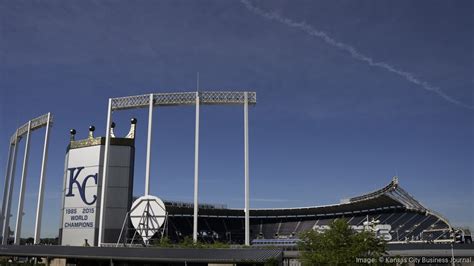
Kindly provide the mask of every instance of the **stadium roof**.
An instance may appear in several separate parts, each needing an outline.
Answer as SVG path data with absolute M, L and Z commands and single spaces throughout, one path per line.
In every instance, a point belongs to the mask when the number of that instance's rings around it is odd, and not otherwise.
M 351 215 L 357 213 L 362 213 L 379 210 L 390 209 L 398 209 L 409 210 L 422 213 L 430 213 L 438 217 L 448 223 L 442 216 L 426 208 L 412 196 L 399 186 L 398 178 L 394 177 L 390 183 L 384 187 L 375 191 L 359 196 L 351 198 L 342 203 L 330 205 L 289 208 L 250 209 L 251 218 L 266 217 L 289 217 L 294 216 L 298 217 L 311 216 L 330 216 Z M 245 215 L 242 209 L 199 208 L 199 216 L 219 217 L 223 216 L 232 217 L 239 217 Z M 192 208 L 175 206 L 166 206 L 170 215 L 192 215 Z
M 243 263 L 247 262 L 258 263 L 266 262 L 271 259 L 282 260 L 282 249 L 260 249 L 252 248 L 230 249 L 209 249 L 175 248 L 156 248 L 114 247 L 76 247 L 68 246 L 12 245 L 7 246 L 0 246 L 0 256 L 20 256 L 81 259 L 100 260 L 131 261 L 175 262 L 195 262 L 218 263 Z

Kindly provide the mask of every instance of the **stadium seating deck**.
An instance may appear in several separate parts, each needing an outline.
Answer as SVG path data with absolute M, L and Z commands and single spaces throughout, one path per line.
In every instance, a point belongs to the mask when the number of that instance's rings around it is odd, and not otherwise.
M 352 198 L 343 203 L 331 205 L 296 208 L 256 209 L 250 209 L 251 239 L 296 239 L 300 233 L 311 229 L 324 230 L 335 219 L 344 217 L 356 230 L 367 226 L 367 221 L 376 230 L 385 230 L 386 238 L 389 242 L 412 241 L 433 241 L 452 238 L 453 229 L 447 220 L 438 214 L 426 208 L 398 185 L 398 179 L 394 178 L 388 185 L 376 191 L 360 196 Z M 244 211 L 240 209 L 230 209 L 220 206 L 204 205 L 199 208 L 199 228 L 200 236 L 203 240 L 210 241 L 217 240 L 232 243 L 242 243 L 244 238 Z M 181 238 L 192 235 L 192 204 L 174 204 L 166 203 L 169 216 L 169 224 L 166 232 L 170 238 L 177 241 Z

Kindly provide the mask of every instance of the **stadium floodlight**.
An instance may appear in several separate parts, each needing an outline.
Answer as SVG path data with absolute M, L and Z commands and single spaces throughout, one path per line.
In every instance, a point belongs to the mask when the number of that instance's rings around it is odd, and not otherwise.
M 20 239 L 22 226 L 22 222 L 24 202 L 24 197 L 26 185 L 27 167 L 29 155 L 30 135 L 32 131 L 46 127 L 44 142 L 40 176 L 39 188 L 36 213 L 34 243 L 38 244 L 40 240 L 41 224 L 44 194 L 44 185 L 46 170 L 49 134 L 49 129 L 53 121 L 52 113 L 48 113 L 30 120 L 16 130 L 10 140 L 9 150 L 6 169 L 0 225 L 3 246 L 8 244 L 9 232 L 9 224 L 11 213 L 11 206 L 14 183 L 17 153 L 18 145 L 21 139 L 26 135 L 26 139 L 21 179 L 15 231 L 14 244 L 20 244 Z
M 149 183 L 151 163 L 152 119 L 153 111 L 153 107 L 186 105 L 196 105 L 195 128 L 195 153 L 194 176 L 194 195 L 193 240 L 197 242 L 198 212 L 198 190 L 199 168 L 199 111 L 200 105 L 244 105 L 244 159 L 245 221 L 245 245 L 250 245 L 249 198 L 249 183 L 248 128 L 248 105 L 256 105 L 256 92 L 224 91 L 197 91 L 195 92 L 155 93 L 140 95 L 115 98 L 109 98 L 108 105 L 105 146 L 101 194 L 101 206 L 100 210 L 98 243 L 99 247 L 103 243 L 104 237 L 105 214 L 104 207 L 107 197 L 108 172 L 110 137 L 110 127 L 112 120 L 112 112 L 122 110 L 142 108 L 149 108 L 146 163 L 145 176 L 145 195 L 149 195 Z

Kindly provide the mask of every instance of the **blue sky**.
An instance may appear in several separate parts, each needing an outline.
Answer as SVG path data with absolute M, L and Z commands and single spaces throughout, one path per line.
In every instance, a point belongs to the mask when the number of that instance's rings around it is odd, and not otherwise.
M 474 227 L 473 186 L 474 117 L 473 78 L 473 2 L 466 1 L 248 1 L 253 9 L 238 1 L 0 1 L 0 173 L 4 174 L 9 138 L 15 129 L 29 119 L 50 111 L 55 117 L 49 156 L 43 231 L 43 236 L 56 236 L 60 217 L 60 200 L 65 154 L 70 128 L 76 128 L 79 138 L 85 138 L 89 124 L 97 126 L 96 135 L 104 135 L 107 98 L 155 92 L 194 91 L 198 71 L 202 90 L 252 90 L 257 92 L 258 104 L 250 109 L 250 153 L 251 207 L 293 207 L 332 203 L 382 187 L 398 174 L 402 186 L 426 206 L 440 212 L 456 225 Z M 230 207 L 243 207 L 243 109 L 237 106 L 203 106 L 201 112 L 201 202 L 225 203 Z M 194 144 L 194 107 L 155 108 L 151 193 L 164 199 L 192 201 Z M 114 113 L 118 135 L 128 132 L 130 117 L 138 117 L 135 182 L 135 195 L 143 194 L 147 109 Z M 43 134 L 42 130 L 33 132 L 22 237 L 32 236 Z M 311 35 L 311 30 L 321 33 L 369 58 L 417 78 L 421 85 L 383 67 L 372 66 L 317 36 Z M 21 144 L 12 211 L 16 213 L 23 146 Z M 440 91 L 458 103 L 441 96 Z

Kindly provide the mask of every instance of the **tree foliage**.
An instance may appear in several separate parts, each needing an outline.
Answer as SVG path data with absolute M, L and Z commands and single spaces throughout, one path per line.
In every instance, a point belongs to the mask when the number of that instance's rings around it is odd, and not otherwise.
M 312 230 L 304 232 L 300 236 L 301 241 L 297 244 L 300 251 L 300 258 L 304 265 L 352 265 L 357 264 L 357 258 L 373 258 L 377 259 L 385 254 L 385 242 L 375 236 L 373 232 L 369 230 L 358 232 L 352 229 L 345 219 L 337 219 L 329 224 L 329 229 L 323 232 L 319 232 Z

